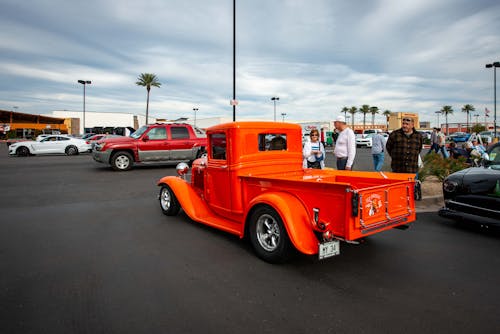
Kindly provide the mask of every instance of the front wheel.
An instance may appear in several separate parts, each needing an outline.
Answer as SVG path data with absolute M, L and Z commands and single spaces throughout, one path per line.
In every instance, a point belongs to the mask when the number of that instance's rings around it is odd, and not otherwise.
M 167 185 L 165 185 L 161 187 L 161 188 L 159 196 L 160 204 L 163 213 L 168 216 L 173 216 L 177 215 L 181 207 L 174 193 L 171 188 Z
M 291 243 L 281 218 L 275 210 L 267 206 L 263 206 L 255 210 L 250 219 L 249 234 L 251 243 L 257 255 L 266 262 L 275 263 L 281 263 L 287 260 L 291 251 Z
M 20 146 L 22 147 L 19 147 L 16 151 L 17 156 L 22 157 L 30 155 L 28 154 L 30 153 L 28 148 L 24 146 Z
M 111 160 L 111 165 L 114 170 L 121 171 L 126 171 L 131 169 L 132 167 L 133 162 L 133 158 L 131 154 L 127 152 L 118 152 L 113 155 L 113 156 Z

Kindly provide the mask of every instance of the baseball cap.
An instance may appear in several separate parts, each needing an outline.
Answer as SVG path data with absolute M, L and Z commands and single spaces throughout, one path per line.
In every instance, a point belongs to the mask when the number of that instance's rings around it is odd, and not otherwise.
M 346 122 L 345 117 L 341 115 L 340 115 L 334 120 L 337 122 L 347 123 Z

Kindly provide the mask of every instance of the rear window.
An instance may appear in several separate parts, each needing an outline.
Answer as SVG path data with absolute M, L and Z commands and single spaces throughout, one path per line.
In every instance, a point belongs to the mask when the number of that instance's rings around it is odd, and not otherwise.
M 185 127 L 171 127 L 170 130 L 172 139 L 188 139 L 190 138 L 188 129 Z
M 287 141 L 286 134 L 274 133 L 265 133 L 263 134 L 259 134 L 258 140 L 259 144 L 259 151 L 287 150 Z
M 226 160 L 226 149 L 227 151 L 226 134 L 224 133 L 213 133 L 215 134 L 211 134 L 209 139 L 211 151 L 211 158 L 214 159 L 222 160 Z

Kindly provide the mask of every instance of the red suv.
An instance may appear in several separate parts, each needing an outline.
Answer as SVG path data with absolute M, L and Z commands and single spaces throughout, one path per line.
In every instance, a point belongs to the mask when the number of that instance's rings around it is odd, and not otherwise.
M 176 163 L 186 161 L 190 162 L 201 156 L 205 151 L 207 139 L 204 131 L 188 124 L 174 123 L 157 123 L 143 126 L 133 133 L 128 137 L 108 138 L 97 142 L 94 146 L 92 153 L 93 159 L 98 162 L 111 165 L 115 170 L 124 171 L 131 169 L 134 163 Z

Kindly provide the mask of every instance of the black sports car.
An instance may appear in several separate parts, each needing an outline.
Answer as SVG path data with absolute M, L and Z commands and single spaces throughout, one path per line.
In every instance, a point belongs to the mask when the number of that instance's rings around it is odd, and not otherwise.
M 480 167 L 472 167 L 454 173 L 448 176 L 443 182 L 443 193 L 445 206 L 439 210 L 439 215 L 447 218 L 471 220 L 486 225 L 495 225 L 500 226 L 500 142 L 487 149 L 488 157 L 485 159 Z

